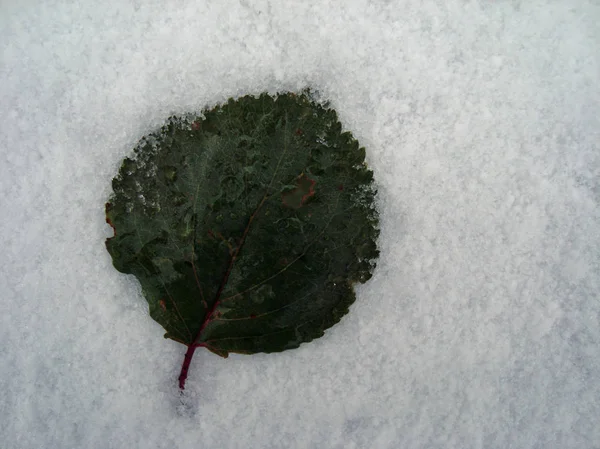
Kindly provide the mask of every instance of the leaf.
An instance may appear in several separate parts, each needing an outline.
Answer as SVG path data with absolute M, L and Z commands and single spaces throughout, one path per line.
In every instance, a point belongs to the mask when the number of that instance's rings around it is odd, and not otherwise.
M 112 184 L 114 192 L 106 206 L 106 218 L 116 234 L 105 242 L 117 270 L 138 277 L 152 317 L 166 329 L 165 336 L 188 346 L 179 380 L 183 390 L 189 366 L 196 347 L 203 347 L 226 358 L 230 352 L 246 354 L 283 351 L 322 336 L 325 330 L 338 322 L 355 300 L 354 284 L 370 279 L 377 253 L 378 219 L 374 204 L 373 176 L 364 162 L 365 152 L 349 132 L 343 132 L 335 111 L 311 101 L 310 93 L 246 96 L 189 119 L 171 117 L 162 129 L 140 140 L 133 158 L 126 158 Z

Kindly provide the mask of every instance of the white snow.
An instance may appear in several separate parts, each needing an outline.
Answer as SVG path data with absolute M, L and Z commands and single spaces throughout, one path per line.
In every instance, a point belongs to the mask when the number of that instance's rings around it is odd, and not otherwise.
M 600 4 L 595 0 L 564 0 L 232 1 L 20 1 L 0 2 L 0 297 L 0 445 L 5 449 L 53 448 L 359 448 L 600 448 L 600 68 Z M 163 329 L 150 318 L 137 282 L 115 271 L 103 242 L 111 233 L 102 211 L 120 162 L 141 136 L 159 126 L 170 114 L 196 110 L 236 95 L 302 88 L 310 85 L 332 102 L 346 127 L 365 145 L 379 185 L 382 218 L 381 257 L 374 279 L 362 287 L 349 315 L 317 341 L 281 354 L 221 357 L 197 350 L 183 398 L 176 382 L 185 347 L 162 338 Z

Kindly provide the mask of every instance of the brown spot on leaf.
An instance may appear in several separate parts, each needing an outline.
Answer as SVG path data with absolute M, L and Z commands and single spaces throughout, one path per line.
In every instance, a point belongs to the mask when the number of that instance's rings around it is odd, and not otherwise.
M 164 299 L 160 299 L 159 302 L 159 304 L 160 308 L 164 311 L 162 312 L 166 312 L 166 303 Z
M 314 196 L 315 192 L 314 188 L 316 181 L 307 177 L 306 174 L 301 174 L 296 180 L 296 188 L 285 192 L 282 195 L 282 203 L 286 206 L 296 209 L 306 204 L 310 197 Z
M 109 217 L 107 215 L 105 221 L 106 219 L 106 223 L 110 225 L 113 230 L 114 234 L 113 236 L 116 236 L 117 234 L 116 229 L 113 223 Z M 109 213 L 112 209 L 112 204 L 107 202 L 105 206 L 105 210 L 107 214 Z

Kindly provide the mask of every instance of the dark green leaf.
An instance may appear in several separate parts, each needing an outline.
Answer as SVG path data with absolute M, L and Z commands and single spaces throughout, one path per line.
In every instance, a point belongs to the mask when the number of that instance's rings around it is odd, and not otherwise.
M 116 234 L 105 242 L 117 270 L 138 277 L 153 318 L 167 330 L 165 336 L 188 346 L 179 384 L 183 389 L 188 367 L 196 347 L 206 348 L 226 358 L 229 352 L 246 353 L 285 351 L 323 335 L 325 329 L 338 322 L 355 299 L 353 284 L 369 280 L 378 254 L 376 240 L 378 235 L 372 173 L 364 163 L 365 152 L 349 132 L 343 132 L 335 112 L 311 101 L 308 93 L 241 97 L 191 119 L 171 118 L 161 130 L 142 139 L 135 149 L 135 158 L 126 158 L 113 184 L 114 193 L 106 207 L 106 217 Z

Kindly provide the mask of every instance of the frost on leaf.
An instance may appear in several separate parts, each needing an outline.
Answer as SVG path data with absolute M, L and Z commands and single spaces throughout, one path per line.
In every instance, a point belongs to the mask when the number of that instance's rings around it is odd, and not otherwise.
M 106 219 L 115 234 L 105 242 L 116 269 L 138 277 L 152 317 L 166 329 L 165 336 L 188 346 L 178 383 L 183 390 L 194 351 L 201 346 L 225 358 L 231 352 L 246 354 L 283 351 L 322 336 L 325 330 L 338 322 L 355 300 L 354 283 L 369 280 L 377 258 L 378 217 L 374 205 L 373 175 L 364 162 L 365 152 L 349 132 L 343 132 L 335 111 L 312 100 L 309 93 L 245 96 L 195 116 L 173 117 L 158 131 L 141 139 L 132 156 L 125 159 L 112 184 L 114 192 L 106 206 Z

